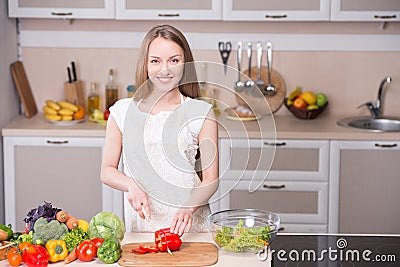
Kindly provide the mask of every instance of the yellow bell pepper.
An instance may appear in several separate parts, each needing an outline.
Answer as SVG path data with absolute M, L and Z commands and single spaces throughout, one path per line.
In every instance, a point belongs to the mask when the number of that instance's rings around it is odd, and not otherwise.
M 57 262 L 65 259 L 68 255 L 68 249 L 67 249 L 65 241 L 61 240 L 48 240 L 45 246 L 48 252 L 49 256 L 49 261 L 53 262 Z
M 89 224 L 87 221 L 80 219 L 78 221 L 78 228 L 80 228 L 85 232 L 89 231 L 88 230 Z

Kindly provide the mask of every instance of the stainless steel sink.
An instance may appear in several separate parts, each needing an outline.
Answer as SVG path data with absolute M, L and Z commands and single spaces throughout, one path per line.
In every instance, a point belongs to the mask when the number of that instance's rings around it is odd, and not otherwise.
M 337 121 L 340 126 L 357 128 L 366 130 L 384 132 L 393 132 L 400 131 L 400 118 L 388 117 L 373 118 L 371 117 L 351 117 L 353 118 L 348 118 Z

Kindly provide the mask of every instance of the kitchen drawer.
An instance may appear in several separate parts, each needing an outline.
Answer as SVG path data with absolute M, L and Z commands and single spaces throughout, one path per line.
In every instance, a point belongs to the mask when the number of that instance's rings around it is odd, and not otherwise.
M 245 208 L 263 209 L 279 214 L 282 223 L 311 224 L 328 224 L 328 182 L 294 182 L 288 181 L 284 182 L 268 181 L 264 182 L 258 190 L 253 192 L 249 192 L 250 181 L 245 181 L 221 180 L 217 193 L 220 210 L 228 209 Z
M 231 179 L 253 179 L 262 180 L 268 177 L 268 179 L 290 181 L 328 181 L 329 141 L 319 140 L 271 140 L 249 139 L 221 139 L 220 144 L 220 177 Z

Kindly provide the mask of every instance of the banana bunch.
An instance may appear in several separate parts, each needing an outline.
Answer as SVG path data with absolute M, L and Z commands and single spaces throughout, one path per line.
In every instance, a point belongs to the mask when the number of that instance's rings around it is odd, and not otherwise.
M 75 105 L 69 102 L 65 101 L 59 101 L 57 102 L 49 99 L 45 101 L 45 104 L 42 109 L 44 113 L 44 115 L 47 120 L 54 121 L 67 121 L 78 120 L 83 119 L 85 115 L 85 111 L 83 107 L 80 105 Z
M 302 92 L 302 87 L 298 86 L 295 86 L 295 87 L 290 93 L 287 98 L 287 105 L 292 105 L 296 97 L 300 95 Z

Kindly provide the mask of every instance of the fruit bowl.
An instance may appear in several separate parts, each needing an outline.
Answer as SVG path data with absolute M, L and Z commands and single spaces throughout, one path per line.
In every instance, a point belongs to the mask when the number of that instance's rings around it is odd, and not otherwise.
M 239 253 L 256 253 L 262 250 L 272 242 L 276 235 L 279 229 L 280 219 L 278 215 L 271 212 L 255 209 L 233 209 L 216 212 L 210 215 L 207 220 L 208 224 L 208 228 L 212 235 L 214 241 L 220 249 L 228 252 Z
M 309 110 L 307 109 L 301 108 L 297 108 L 292 105 L 288 105 L 287 102 L 287 98 L 284 99 L 284 104 L 289 111 L 296 117 L 300 119 L 314 119 L 318 116 L 325 110 L 328 105 L 328 102 L 324 103 L 326 104 L 316 109 Z

